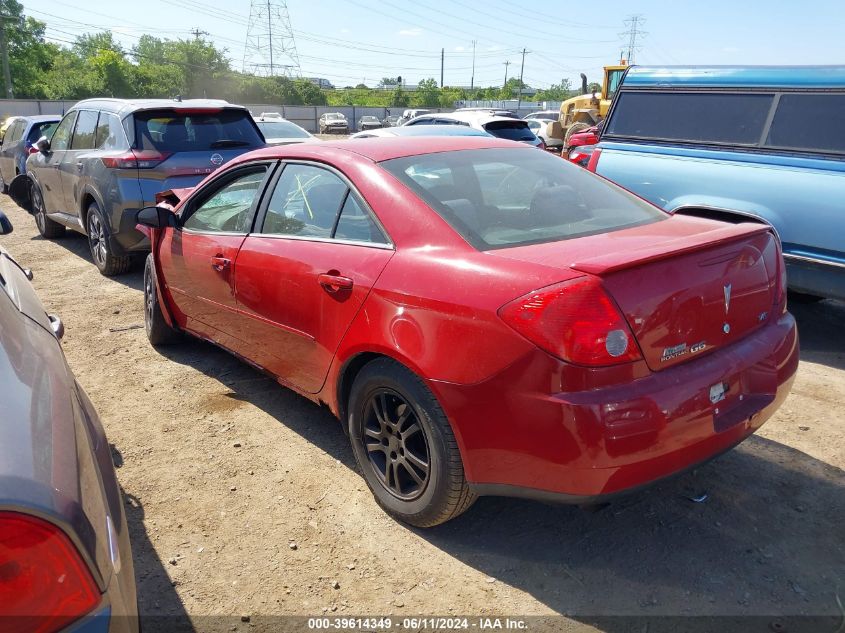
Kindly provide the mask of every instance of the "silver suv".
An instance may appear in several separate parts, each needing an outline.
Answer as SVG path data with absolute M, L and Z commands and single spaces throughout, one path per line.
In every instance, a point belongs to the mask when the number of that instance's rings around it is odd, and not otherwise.
M 43 137 L 36 142 L 38 151 L 27 160 L 27 173 L 14 178 L 8 192 L 16 203 L 34 215 L 39 232 L 46 238 L 60 237 L 69 228 L 87 235 L 93 260 L 102 274 L 108 276 L 120 274 L 130 270 L 132 253 L 150 250 L 147 238 L 135 229 L 137 212 L 146 206 L 154 205 L 156 192 L 193 187 L 216 168 L 238 155 L 265 145 L 264 138 L 246 108 L 215 100 L 147 100 L 92 99 L 79 102 L 70 109 L 49 138 Z

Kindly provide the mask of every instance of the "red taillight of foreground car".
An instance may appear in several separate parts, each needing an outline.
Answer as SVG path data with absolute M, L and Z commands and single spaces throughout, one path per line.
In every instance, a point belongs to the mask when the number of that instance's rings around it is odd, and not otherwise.
M 102 162 L 108 168 L 130 169 L 134 168 L 141 169 L 148 169 L 153 168 L 168 158 L 172 154 L 168 152 L 161 152 L 154 150 L 131 150 L 123 154 L 116 156 L 102 157 Z
M 545 351 L 565 361 L 580 365 L 593 366 L 608 366 L 642 359 L 640 351 L 625 320 L 612 300 L 595 277 L 581 277 L 535 291 L 503 306 L 499 311 L 499 316 L 512 328 Z
M 593 150 L 586 167 L 588 170 L 595 173 L 597 168 L 597 164 L 601 156 L 602 151 L 599 147 Z
M 42 633 L 53 633 L 90 612 L 100 603 L 100 593 L 89 571 L 72 542 L 57 526 L 34 516 L 11 512 L 0 512 L 0 631 L 28 631 Z

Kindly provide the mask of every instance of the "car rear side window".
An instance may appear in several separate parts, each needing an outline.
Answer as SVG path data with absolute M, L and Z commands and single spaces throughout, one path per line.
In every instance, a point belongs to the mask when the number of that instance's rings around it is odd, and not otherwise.
M 350 191 L 342 208 L 334 235 L 335 239 L 340 239 L 374 243 L 387 244 L 387 239 L 371 215 L 364 207 L 355 194 Z
M 499 138 L 516 141 L 534 141 L 536 137 L 525 122 L 513 120 L 515 121 L 495 121 L 484 125 L 485 131 Z
M 263 146 L 263 142 L 247 111 L 238 109 L 219 109 L 213 108 L 186 111 L 170 110 L 142 111 L 134 114 L 135 137 L 134 144 L 136 148 L 164 152 L 205 151 L 216 149 Z
M 95 147 L 101 149 L 121 149 L 125 146 L 123 128 L 117 116 L 113 114 L 105 113 L 101 113 L 97 127 L 95 142 Z
M 719 143 L 739 145 L 758 145 L 775 95 L 767 94 L 649 92 L 623 92 L 618 95 L 612 115 L 605 131 L 606 136 L 709 143 Z
M 267 234 L 319 237 L 331 238 L 339 211 L 347 195 L 348 187 L 338 176 L 328 170 L 310 165 L 289 164 L 285 168 L 275 187 L 267 209 L 261 232 Z
M 382 162 L 381 166 L 404 183 L 444 219 L 476 249 L 485 250 L 560 240 L 622 229 L 662 220 L 668 217 L 664 212 L 587 171 L 550 154 L 532 149 L 502 149 L 464 150 L 399 158 Z
M 94 111 L 82 110 L 79 113 L 73 135 L 71 146 L 71 150 L 86 150 L 95 148 L 95 138 L 98 116 L 98 112 Z
M 767 146 L 778 148 L 845 153 L 845 118 L 842 114 L 845 110 L 845 94 L 781 94 L 779 101 L 766 141 Z

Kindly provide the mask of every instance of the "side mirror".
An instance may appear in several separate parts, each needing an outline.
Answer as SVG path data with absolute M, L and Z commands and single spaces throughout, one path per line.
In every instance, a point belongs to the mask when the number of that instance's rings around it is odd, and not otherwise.
M 168 208 L 156 206 L 147 207 L 138 212 L 137 219 L 138 224 L 155 228 L 161 228 L 174 227 L 178 226 L 178 220 L 176 215 Z
M 0 235 L 5 235 L 11 233 L 13 230 L 13 226 L 11 222 L 5 214 L 0 210 Z
M 36 149 L 42 153 L 47 154 L 50 150 L 50 140 L 45 136 L 43 136 L 38 139 L 34 145 Z

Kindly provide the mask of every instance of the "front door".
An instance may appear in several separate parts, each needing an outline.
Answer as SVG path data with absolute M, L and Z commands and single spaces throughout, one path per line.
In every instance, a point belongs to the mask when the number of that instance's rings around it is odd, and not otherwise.
M 50 150 L 46 154 L 40 153 L 37 159 L 30 164 L 30 168 L 34 173 L 40 185 L 45 208 L 48 213 L 59 212 L 67 212 L 71 210 L 65 207 L 60 168 L 69 147 L 77 112 L 76 110 L 67 114 L 59 124 L 50 140 Z
M 94 147 L 98 117 L 98 112 L 90 110 L 79 110 L 72 137 L 68 149 L 64 154 L 60 167 L 63 195 L 63 203 L 60 210 L 77 217 L 80 215 L 79 200 L 80 202 L 79 189 L 80 181 L 84 166 L 83 159 L 86 153 L 90 153 Z
M 342 338 L 375 282 L 394 252 L 386 236 L 360 197 L 339 174 L 325 168 L 309 164 L 287 164 L 268 195 L 254 232 L 245 239 L 236 260 L 235 289 L 239 309 L 244 313 L 243 331 L 251 343 L 250 356 L 285 382 L 305 392 L 316 393 L 322 387 L 331 362 Z
M 257 201 L 270 165 L 264 163 L 230 171 L 220 176 L 201 198 L 191 202 L 182 213 L 182 227 L 165 230 L 158 254 L 159 265 L 176 309 L 175 317 L 180 326 L 224 345 L 237 352 L 242 351 L 237 341 L 238 319 L 233 290 L 236 255 L 251 226 Z

